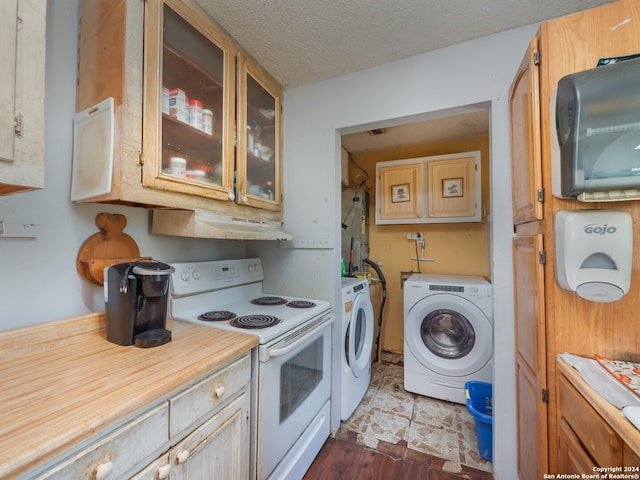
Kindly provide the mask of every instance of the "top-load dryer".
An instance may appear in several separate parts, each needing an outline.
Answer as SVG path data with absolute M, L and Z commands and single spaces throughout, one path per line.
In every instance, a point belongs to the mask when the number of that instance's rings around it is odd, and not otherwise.
M 464 384 L 469 380 L 492 382 L 493 324 L 492 285 L 482 277 L 421 274 L 414 274 L 404 284 L 404 380 L 405 390 L 427 396 L 464 404 L 465 398 Z

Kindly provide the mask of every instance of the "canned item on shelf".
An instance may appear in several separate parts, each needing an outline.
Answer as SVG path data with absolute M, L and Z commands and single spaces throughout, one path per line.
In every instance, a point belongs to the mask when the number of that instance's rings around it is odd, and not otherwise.
M 169 162 L 170 168 L 170 174 L 173 175 L 183 177 L 185 176 L 187 163 L 186 159 L 179 157 L 171 157 Z
M 202 129 L 206 134 L 213 135 L 213 112 L 209 109 L 202 109 Z
M 168 115 L 170 114 L 170 89 L 168 88 L 163 86 L 162 89 L 162 113 Z
M 169 115 L 174 118 L 184 123 L 188 123 L 188 98 L 183 90 L 178 88 L 170 90 L 169 97 Z
M 189 124 L 193 127 L 202 131 L 203 127 L 203 105 L 201 101 L 195 99 L 191 99 L 189 103 Z

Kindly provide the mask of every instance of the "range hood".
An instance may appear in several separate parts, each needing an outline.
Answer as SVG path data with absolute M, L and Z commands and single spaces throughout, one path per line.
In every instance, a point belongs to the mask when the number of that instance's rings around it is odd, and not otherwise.
M 200 211 L 176 209 L 153 209 L 152 233 L 165 235 L 200 238 L 248 240 L 292 240 L 293 236 L 289 233 L 284 231 L 280 222 L 257 219 L 240 218 L 229 215 Z

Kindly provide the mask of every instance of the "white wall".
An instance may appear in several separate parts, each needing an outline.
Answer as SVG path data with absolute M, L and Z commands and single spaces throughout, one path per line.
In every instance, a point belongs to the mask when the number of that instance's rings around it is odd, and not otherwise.
M 497 479 L 516 479 L 516 437 L 513 304 L 511 246 L 512 239 L 508 89 L 537 26 L 529 26 L 321 82 L 285 91 L 284 108 L 285 134 L 284 159 L 285 229 L 293 233 L 297 243 L 295 250 L 271 245 L 256 247 L 258 252 L 268 253 L 270 264 L 279 265 L 279 277 L 296 279 L 282 287 L 302 295 L 312 293 L 322 298 L 337 299 L 340 292 L 340 135 L 376 126 L 411 122 L 429 112 L 444 111 L 461 106 L 483 104 L 491 107 L 492 284 L 494 288 L 495 327 L 494 418 L 494 466 Z M 272 288 L 277 289 L 279 284 L 273 282 Z M 337 421 L 332 413 L 334 429 Z
M 186 239 L 149 235 L 150 213 L 145 209 L 106 205 L 74 204 L 69 201 L 72 157 L 72 120 L 75 109 L 75 88 L 78 14 L 78 0 L 49 0 L 47 15 L 47 35 L 45 117 L 45 188 L 40 191 L 24 193 L 0 198 L 0 217 L 36 223 L 38 227 L 37 239 L 0 238 L 0 331 L 68 317 L 104 309 L 102 289 L 81 278 L 75 267 L 77 253 L 85 240 L 98 231 L 95 222 L 95 215 L 101 212 L 124 213 L 129 221 L 125 232 L 135 239 L 142 255 L 168 262 L 240 257 L 245 256 L 245 243 L 239 242 Z

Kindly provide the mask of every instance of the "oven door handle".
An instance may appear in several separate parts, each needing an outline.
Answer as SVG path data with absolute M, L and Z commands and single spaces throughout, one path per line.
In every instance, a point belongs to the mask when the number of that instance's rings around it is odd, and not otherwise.
M 285 355 L 297 348 L 301 344 L 308 340 L 308 338 L 314 334 L 327 326 L 331 321 L 333 317 L 330 314 L 325 321 L 323 321 L 313 328 L 303 333 L 295 340 L 291 343 L 282 348 L 268 349 L 267 354 L 268 358 L 273 358 Z

